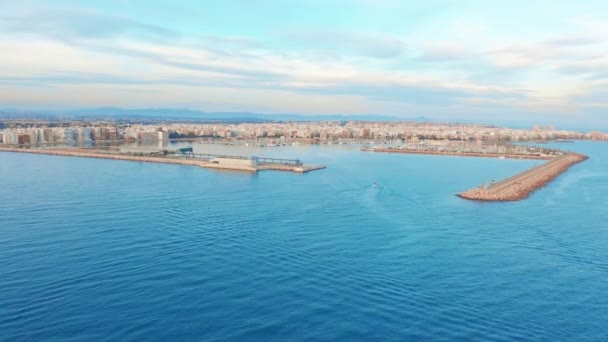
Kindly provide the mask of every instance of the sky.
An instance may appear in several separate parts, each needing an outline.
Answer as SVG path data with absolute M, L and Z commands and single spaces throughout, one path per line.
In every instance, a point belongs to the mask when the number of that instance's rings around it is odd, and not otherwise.
M 482 122 L 521 122 L 608 127 L 608 2 L 591 0 L 482 1 L 328 0 L 291 1 L 275 0 L 184 0 L 180 1 L 148 0 L 20 0 L 0 0 L 0 106 L 7 108 L 89 108 L 107 106 L 130 108 L 186 108 L 207 111 L 243 111 L 265 113 L 330 114 L 378 114 L 409 118 L 423 116 L 439 120 L 476 120 Z

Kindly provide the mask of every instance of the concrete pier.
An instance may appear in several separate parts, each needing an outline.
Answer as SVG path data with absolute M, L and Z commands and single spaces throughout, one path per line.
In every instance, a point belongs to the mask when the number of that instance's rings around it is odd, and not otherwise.
M 327 168 L 323 165 L 302 165 L 298 166 L 279 164 L 262 164 L 257 166 L 257 170 L 271 170 L 292 171 L 298 173 L 304 173 L 312 171 Z
M 498 182 L 492 184 L 485 188 L 482 186 L 458 194 L 458 196 L 465 199 L 481 201 L 515 201 L 525 199 L 534 191 L 544 186 L 548 183 L 567 170 L 573 165 L 589 158 L 584 155 L 573 153 L 569 153 L 553 159 L 543 164 Z
M 96 150 L 69 148 L 45 149 L 35 149 L 0 147 L 0 152 L 11 152 L 78 157 L 120 160 L 144 162 L 189 165 L 207 168 L 255 172 L 262 170 L 270 170 L 289 171 L 297 173 L 303 173 L 324 168 L 326 166 L 318 165 L 312 165 L 274 164 L 270 163 L 260 164 L 249 162 L 250 158 L 239 157 L 235 157 L 233 162 L 229 158 L 225 156 L 208 160 L 189 158 L 153 156 L 140 156 L 112 153 Z

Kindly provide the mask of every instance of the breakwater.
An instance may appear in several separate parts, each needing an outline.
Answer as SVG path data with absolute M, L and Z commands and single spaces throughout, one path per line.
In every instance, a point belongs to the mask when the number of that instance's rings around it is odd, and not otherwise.
M 585 155 L 573 153 L 569 153 L 564 155 L 557 157 L 543 164 L 513 176 L 492 184 L 487 187 L 482 186 L 462 192 L 458 196 L 465 199 L 481 201 L 514 201 L 527 198 L 532 192 L 544 186 L 548 183 L 567 170 L 573 165 L 588 159 Z
M 262 170 L 268 170 L 289 171 L 298 173 L 302 173 L 325 168 L 325 165 L 303 165 L 265 164 L 257 165 L 252 163 L 248 165 L 244 163 L 236 163 L 224 162 L 226 158 L 222 158 L 221 162 L 210 160 L 204 160 L 192 158 L 169 157 L 155 156 L 141 156 L 113 153 L 109 153 L 105 151 L 69 148 L 45 149 L 29 149 L 0 147 L 0 152 L 12 152 L 63 156 L 106 159 L 144 162 L 189 165 L 207 168 L 255 172 Z M 239 157 L 238 162 L 244 159 Z

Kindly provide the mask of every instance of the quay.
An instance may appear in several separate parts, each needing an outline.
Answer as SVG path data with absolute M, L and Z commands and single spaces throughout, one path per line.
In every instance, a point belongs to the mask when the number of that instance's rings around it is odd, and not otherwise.
M 304 173 L 325 168 L 325 165 L 307 165 L 303 164 L 297 159 L 279 159 L 273 158 L 232 156 L 201 154 L 194 154 L 191 148 L 180 149 L 177 153 L 173 151 L 166 153 L 169 151 L 154 153 L 124 154 L 94 149 L 70 148 L 36 149 L 4 147 L 0 147 L 0 152 L 12 152 L 77 157 L 107 159 L 157 163 L 161 163 L 187 165 L 197 166 L 207 168 L 242 171 L 255 172 L 262 170 L 268 170 L 289 171 L 297 173 Z
M 567 170 L 573 165 L 588 159 L 585 155 L 574 153 L 568 153 L 555 158 L 543 164 L 485 187 L 482 184 L 480 187 L 468 190 L 457 195 L 462 198 L 470 200 L 483 201 L 515 201 L 525 199 L 534 191 L 544 186 L 548 183 Z
M 501 153 L 468 152 L 450 151 L 441 151 L 421 150 L 407 149 L 385 148 L 361 148 L 361 151 L 392 153 L 415 154 L 433 155 L 452 156 L 472 157 L 495 158 L 520 159 L 549 160 L 555 157 L 551 155 L 537 154 L 523 154 Z
M 503 142 L 495 143 L 481 143 L 461 141 L 421 141 L 417 142 L 409 142 L 403 145 L 387 147 L 362 147 L 361 151 L 392 153 L 415 154 L 438 155 L 451 156 L 474 157 L 496 158 L 548 160 L 562 155 L 565 153 L 559 150 L 532 146 L 520 145 Z

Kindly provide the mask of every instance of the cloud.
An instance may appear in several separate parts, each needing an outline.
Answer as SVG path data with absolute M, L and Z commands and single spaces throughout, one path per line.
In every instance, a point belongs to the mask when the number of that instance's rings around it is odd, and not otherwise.
M 531 44 L 525 45 L 517 44 L 488 51 L 486 54 L 496 66 L 500 68 L 511 69 L 524 68 L 536 65 L 541 64 L 550 53 L 551 52 L 542 46 Z
M 608 72 L 608 60 L 590 60 L 586 61 L 569 63 L 565 63 L 560 65 L 555 69 L 559 72 L 563 74 L 577 74 L 588 75 L 593 74 L 604 73 Z
M 525 68 L 551 66 L 555 69 L 561 72 L 568 73 L 571 65 L 572 65 L 600 58 L 605 58 L 605 54 L 601 52 L 607 48 L 601 44 L 603 40 L 586 36 L 565 36 L 561 38 L 555 38 L 538 42 L 517 43 L 493 49 L 485 52 L 485 54 L 497 67 L 509 69 Z
M 572 36 L 568 37 L 564 37 L 547 40 L 542 43 L 542 45 L 550 47 L 576 47 L 590 45 L 595 44 L 600 42 L 600 40 L 584 36 Z
M 428 62 L 439 62 L 460 60 L 461 59 L 472 56 L 472 52 L 467 49 L 461 45 L 448 43 L 444 43 L 440 44 L 428 44 L 422 48 L 423 52 L 421 56 L 417 60 Z
M 597 21 L 595 30 L 537 26 L 503 28 L 501 16 L 476 15 L 473 8 L 452 4 L 448 10 L 437 16 L 437 6 L 393 1 L 380 5 L 368 0 L 334 5 L 331 10 L 348 11 L 343 19 L 320 14 L 318 6 L 302 6 L 286 17 L 277 18 L 272 8 L 285 11 L 284 3 L 266 8 L 251 4 L 249 8 L 255 11 L 255 20 L 235 14 L 230 21 L 214 20 L 243 7 L 222 5 L 180 8 L 178 17 L 119 1 L 106 3 L 101 8 L 93 2 L 82 2 L 69 8 L 58 6 L 55 2 L 40 0 L 27 2 L 23 2 L 5 1 L 0 15 L 0 87 L 9 92 L 1 95 L 7 102 L 12 96 L 26 102 L 34 96 L 40 101 L 68 101 L 82 89 L 88 97 L 86 101 L 103 105 L 128 104 L 136 96 L 138 102 L 183 106 L 221 102 L 222 106 L 238 105 L 242 109 L 280 111 L 301 107 L 323 113 L 323 107 L 351 111 L 398 111 L 431 109 L 449 113 L 451 108 L 466 111 L 529 111 L 547 112 L 560 109 L 584 108 L 585 102 L 601 103 L 598 98 L 572 100 L 599 86 L 608 78 L 607 37 Z M 429 17 L 408 17 L 406 13 L 427 13 Z M 387 22 L 372 16 L 388 14 L 392 21 Z M 197 14 L 181 22 L 184 12 Z M 574 24 L 587 29 L 590 21 Z
M 383 59 L 398 57 L 402 54 L 405 48 L 405 42 L 398 38 L 392 36 L 379 34 L 331 31 L 315 31 L 307 32 L 293 32 L 286 34 L 281 37 L 282 42 L 294 48 L 317 51 L 325 51 L 331 54 L 360 56 Z
M 212 35 L 208 35 L 201 38 L 203 46 L 220 50 L 223 49 L 229 50 L 236 49 L 257 49 L 268 48 L 264 44 L 257 40 L 251 38 L 239 36 L 228 36 Z
M 45 58 L 29 60 L 31 70 L 39 70 L 30 74 L 12 73 L 0 78 L 0 84 L 31 83 L 47 84 L 52 86 L 73 85 L 103 85 L 162 86 L 175 85 L 191 87 L 221 87 L 234 89 L 236 95 L 243 89 L 258 89 L 287 91 L 293 94 L 305 94 L 319 96 L 348 96 L 377 101 L 386 101 L 413 104 L 451 105 L 456 99 L 469 96 L 485 96 L 489 97 L 514 96 L 511 91 L 452 80 L 448 81 L 415 72 L 366 72 L 356 65 L 343 62 L 324 62 L 293 58 L 288 56 L 263 54 L 254 59 L 238 55 L 221 57 L 203 49 L 168 46 L 156 44 L 126 43 L 109 46 L 104 43 L 95 42 L 78 45 L 82 49 L 56 43 L 51 47 L 55 53 L 84 61 L 91 61 L 105 55 L 104 68 L 94 69 L 96 63 L 84 64 L 77 69 L 70 69 L 70 60 L 54 60 L 51 65 L 46 64 L 41 68 L 34 68 L 35 64 L 45 62 Z M 125 58 L 133 59 L 137 68 L 113 67 L 113 63 L 126 63 Z M 25 49 L 20 54 L 32 55 L 34 51 Z M 85 54 L 70 54 L 74 49 Z M 4 63 L 8 69 L 12 65 Z
M 267 70 L 255 70 L 241 63 L 232 63 L 228 60 L 219 60 L 215 58 L 209 58 L 204 50 L 199 50 L 200 58 L 181 58 L 178 56 L 142 50 L 141 49 L 117 46 L 113 47 L 106 46 L 93 49 L 100 53 L 134 57 L 166 66 L 184 70 L 200 72 L 209 72 L 246 79 L 275 80 L 283 78 L 280 73 Z M 171 51 L 170 47 L 165 50 Z
M 410 72 L 399 72 L 397 73 L 372 73 L 368 74 L 362 73 L 334 82 L 310 86 L 303 84 L 291 87 L 295 91 L 320 93 L 325 94 L 346 95 L 357 96 L 376 101 L 384 101 L 416 105 L 442 105 L 447 106 L 457 103 L 460 99 L 468 97 L 475 97 L 495 99 L 525 99 L 529 93 L 523 90 L 500 87 L 486 86 L 454 79 L 450 81 Z
M 176 38 L 180 36 L 177 32 L 159 26 L 144 23 L 125 17 L 84 9 L 73 8 L 69 9 L 60 9 L 38 10 L 23 12 L 18 12 L 8 15 L 0 16 L 0 30 L 9 34 L 31 34 L 52 37 L 56 39 L 85 38 L 91 38 L 95 39 L 125 36 L 135 37 L 139 39 L 165 39 Z
M 574 97 L 572 98 L 577 102 L 582 105 L 593 103 L 595 104 L 600 103 L 604 106 L 608 106 L 608 82 L 603 82 L 592 88 L 587 92 Z
M 401 102 L 411 104 L 438 104 L 447 105 L 453 103 L 456 98 L 470 95 L 462 90 L 437 87 L 432 87 L 421 85 L 390 85 L 392 84 L 380 85 L 360 84 L 354 83 L 350 84 L 346 84 L 310 89 L 309 90 L 325 94 L 348 95 L 353 95 L 379 101 Z
M 589 76 L 588 79 L 593 80 L 608 80 L 608 71 L 606 72 L 600 72 Z

